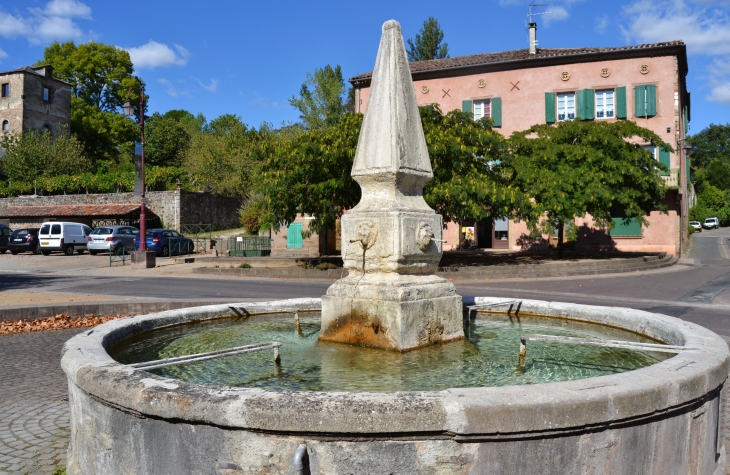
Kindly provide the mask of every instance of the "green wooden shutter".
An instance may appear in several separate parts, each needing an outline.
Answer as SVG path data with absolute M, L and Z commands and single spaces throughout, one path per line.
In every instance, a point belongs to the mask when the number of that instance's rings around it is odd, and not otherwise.
M 670 152 L 662 147 L 660 147 L 659 150 L 659 161 L 667 167 L 667 171 L 662 171 L 659 173 L 663 176 L 667 176 L 671 173 L 669 172 L 670 162 Z
M 642 230 L 641 223 L 635 218 L 631 218 L 628 220 L 624 221 L 625 217 L 617 217 L 613 219 L 614 226 L 609 233 L 613 237 L 642 237 Z
M 689 108 L 685 105 L 683 108 L 683 119 L 684 131 L 685 137 L 689 130 L 688 109 Z
M 584 120 L 593 120 L 595 117 L 595 93 L 593 89 L 585 89 L 577 91 L 576 97 L 578 102 L 577 106 L 579 119 Z
M 500 97 L 495 97 L 491 99 L 491 112 L 493 124 L 494 127 L 502 127 L 502 102 Z
M 462 111 L 466 113 L 472 113 L 472 101 L 470 100 L 463 100 L 462 103 Z
M 685 173 L 687 186 L 689 187 L 691 184 L 691 177 L 690 175 L 691 171 L 690 162 L 690 158 L 689 156 L 685 156 L 685 163 L 686 167 Z
M 296 248 L 298 249 L 303 248 L 302 231 L 302 223 L 290 223 L 287 229 L 287 248 Z
M 634 113 L 635 117 L 646 117 L 645 96 L 645 86 L 634 86 L 634 94 L 635 102 Z
M 653 117 L 657 115 L 656 85 L 646 85 L 646 116 Z
M 626 86 L 616 87 L 616 115 L 617 119 L 626 119 L 627 117 Z
M 545 119 L 548 124 L 556 122 L 556 108 L 555 93 L 551 92 L 545 92 Z

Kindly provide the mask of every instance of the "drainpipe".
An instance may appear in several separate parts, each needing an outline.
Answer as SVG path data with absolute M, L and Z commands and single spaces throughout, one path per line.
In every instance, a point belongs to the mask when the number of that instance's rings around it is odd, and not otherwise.
M 304 471 L 304 457 L 307 452 L 307 447 L 305 443 L 300 443 L 294 455 L 293 460 L 294 475 L 303 475 Z
M 532 21 L 529 25 L 529 38 L 530 42 L 529 53 L 532 55 L 536 54 L 537 42 L 536 36 L 537 24 Z

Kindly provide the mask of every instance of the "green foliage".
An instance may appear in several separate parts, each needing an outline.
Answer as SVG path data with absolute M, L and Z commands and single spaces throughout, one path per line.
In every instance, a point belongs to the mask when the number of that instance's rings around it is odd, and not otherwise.
M 65 133 L 61 133 L 54 137 L 47 131 L 43 132 L 31 130 L 22 134 L 5 134 L 0 141 L 0 145 L 7 150 L 6 156 L 0 162 L 4 175 L 12 182 L 31 182 L 43 177 L 53 177 L 58 175 L 89 171 L 91 167 L 91 161 L 83 154 L 83 148 L 76 138 Z
M 252 266 L 250 264 L 246 263 L 242 263 L 238 265 L 238 268 L 251 268 Z
M 562 225 L 589 213 L 599 226 L 609 229 L 613 226 L 613 217 L 635 218 L 645 225 L 649 225 L 645 217 L 652 209 L 665 209 L 659 204 L 665 193 L 665 186 L 659 174 L 660 169 L 666 168 L 653 158 L 649 152 L 630 142 L 637 137 L 656 146 L 671 148 L 654 133 L 627 120 L 611 123 L 600 121 L 566 121 L 556 125 L 536 125 L 525 131 L 515 133 L 509 140 L 512 153 L 509 162 L 516 172 L 515 184 L 530 194 L 544 218 L 528 219 L 528 226 L 535 231 L 547 232 L 557 225 L 562 245 Z
M 303 213 L 316 217 L 310 224 L 310 229 L 321 230 L 335 223 L 345 209 L 352 209 L 360 199 L 360 188 L 352 179 L 350 174 L 362 120 L 362 114 L 345 114 L 339 123 L 332 127 L 315 130 L 301 134 L 291 134 L 263 143 L 257 151 L 262 160 L 261 174 L 255 190 L 265 198 L 263 221 L 268 225 L 293 222 L 297 215 Z
M 131 157 L 134 142 L 140 140 L 140 134 L 138 126 L 133 120 L 117 113 L 102 111 L 95 106 L 88 104 L 81 99 L 74 96 L 72 100 L 71 111 L 71 132 L 83 146 L 84 154 L 90 158 L 95 166 L 109 167 L 111 163 L 117 162 L 125 156 Z
M 411 62 L 447 58 L 449 57 L 448 44 L 446 43 L 441 44 L 444 38 L 444 34 L 437 20 L 430 16 L 424 23 L 420 31 L 415 37 L 415 42 L 412 38 L 407 40 L 408 50 L 407 49 L 408 60 Z
M 703 176 L 709 184 L 722 190 L 730 190 L 730 156 L 725 158 L 716 158 L 711 160 L 704 170 L 702 170 Z
M 730 162 L 730 124 L 722 125 L 712 124 L 699 133 L 687 138 L 692 147 L 691 163 L 698 168 L 705 168 L 714 160 L 720 160 L 724 162 Z
M 314 74 L 307 73 L 307 80 L 301 87 L 299 97 L 293 96 L 289 101 L 290 105 L 300 110 L 303 127 L 307 130 L 314 130 L 334 126 L 345 112 L 346 107 L 345 100 L 345 84 L 339 64 L 333 69 L 329 64 L 323 68 L 314 70 Z M 352 102 L 349 106 L 354 113 L 354 89 L 352 95 Z
M 435 177 L 425 186 L 424 197 L 428 204 L 444 217 L 444 221 L 461 221 L 466 218 L 478 219 L 507 216 L 527 218 L 532 215 L 532 207 L 529 196 L 511 184 L 513 170 L 503 165 L 508 154 L 507 144 L 503 136 L 493 130 L 489 119 L 474 121 L 472 115 L 455 109 L 444 116 L 436 104 L 419 108 L 425 137 Z
M 257 234 L 264 224 L 265 201 L 262 196 L 256 194 L 250 196 L 245 199 L 239 213 L 241 225 L 245 227 L 246 231 L 250 234 Z
M 0 197 L 9 197 L 32 193 L 47 194 L 86 193 L 103 193 L 132 192 L 134 182 L 134 171 L 125 172 L 69 174 L 43 176 L 34 181 L 11 181 L 0 185 Z M 149 190 L 154 191 L 175 190 L 178 179 L 182 181 L 184 189 L 189 189 L 184 169 L 171 167 L 149 167 L 146 171 L 146 185 Z
M 53 475 L 66 475 L 66 468 L 64 467 L 62 468 L 56 468 L 52 474 Z
M 128 52 L 115 46 L 94 42 L 77 45 L 71 41 L 63 44 L 56 42 L 45 48 L 43 59 L 38 61 L 36 65 L 51 64 L 54 68 L 54 75 L 73 84 L 73 92 L 75 96 L 103 111 L 116 112 L 126 100 L 128 90 L 132 88 L 130 96 L 131 102 L 139 104 L 139 91 L 142 81 L 133 75 L 134 68 Z
M 162 166 L 180 166 L 182 162 L 185 151 L 189 144 L 191 139 L 188 127 L 172 116 L 174 115 L 163 115 L 156 113 L 145 121 L 145 160 L 146 164 Z
M 335 264 L 327 262 L 323 262 L 314 266 L 315 269 L 322 270 L 322 271 L 326 270 L 330 270 L 339 269 L 340 267 Z

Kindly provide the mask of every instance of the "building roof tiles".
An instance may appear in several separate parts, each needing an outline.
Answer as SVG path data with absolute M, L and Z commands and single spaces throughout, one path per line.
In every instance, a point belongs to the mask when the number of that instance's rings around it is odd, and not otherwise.
M 141 205 L 130 203 L 122 204 L 95 204 L 89 205 L 79 204 L 75 204 L 32 206 L 9 206 L 5 208 L 0 208 L 0 217 L 5 218 L 32 217 L 102 217 L 125 216 L 138 211 Z

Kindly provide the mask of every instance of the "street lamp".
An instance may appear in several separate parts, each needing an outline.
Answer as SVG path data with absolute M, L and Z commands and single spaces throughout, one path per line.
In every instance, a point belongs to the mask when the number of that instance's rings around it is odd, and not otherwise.
M 141 177 L 141 194 L 140 217 L 140 251 L 146 251 L 146 224 L 145 201 L 145 181 L 144 158 L 145 137 L 144 136 L 144 103 L 145 89 L 143 83 L 140 87 L 140 99 L 139 116 L 141 140 L 141 169 L 140 173 Z M 130 88 L 128 91 L 128 99 L 122 107 L 124 116 L 134 117 L 134 108 L 129 99 Z

